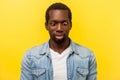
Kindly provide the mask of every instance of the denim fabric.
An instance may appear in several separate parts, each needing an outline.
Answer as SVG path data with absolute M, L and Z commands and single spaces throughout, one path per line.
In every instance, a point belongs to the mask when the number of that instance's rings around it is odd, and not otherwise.
M 22 61 L 21 74 L 20 80 L 53 80 L 53 73 L 54 73 L 52 65 L 50 53 L 49 46 L 49 42 L 47 42 L 41 45 L 42 46 L 33 47 L 32 49 L 28 50 L 24 56 Z M 96 77 L 97 73 L 96 68 L 96 60 L 94 55 L 93 52 L 86 48 L 82 46 L 71 41 L 71 45 L 70 43 L 71 48 L 71 52 L 67 58 L 67 79 L 70 80 L 97 80 Z

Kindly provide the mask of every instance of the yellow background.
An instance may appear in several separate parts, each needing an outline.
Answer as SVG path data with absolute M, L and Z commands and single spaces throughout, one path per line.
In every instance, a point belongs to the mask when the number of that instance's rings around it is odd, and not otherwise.
M 45 29 L 44 24 L 45 21 L 44 16 L 46 8 L 52 3 L 57 1 L 66 3 L 71 9 L 73 14 L 73 25 L 72 29 L 70 33 L 70 38 L 71 36 L 72 40 L 93 50 L 97 58 L 98 69 L 98 80 L 120 80 L 120 1 L 118 0 L 0 0 L 0 80 L 19 80 L 20 75 L 20 71 L 21 61 L 22 57 L 25 52 L 25 51 L 34 46 L 41 44 L 49 39 L 49 37 L 48 33 Z

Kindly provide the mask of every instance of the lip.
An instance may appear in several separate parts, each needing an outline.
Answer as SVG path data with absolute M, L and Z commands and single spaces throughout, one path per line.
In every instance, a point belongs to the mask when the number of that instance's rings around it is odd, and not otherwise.
M 55 37 L 58 39 L 63 39 L 64 36 L 62 35 L 56 35 Z

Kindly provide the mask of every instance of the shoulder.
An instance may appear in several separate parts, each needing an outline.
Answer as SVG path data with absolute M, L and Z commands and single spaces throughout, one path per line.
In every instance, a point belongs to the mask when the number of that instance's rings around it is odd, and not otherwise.
M 94 56 L 94 55 L 93 51 L 86 47 L 74 42 L 70 43 L 72 44 L 72 48 L 74 52 L 75 52 L 82 57 L 87 57 Z
M 48 46 L 48 42 L 42 44 L 41 45 L 35 46 L 30 49 L 26 51 L 25 56 L 30 57 L 34 57 L 39 58 L 40 56 L 40 54 L 44 54 L 46 50 L 46 49 Z

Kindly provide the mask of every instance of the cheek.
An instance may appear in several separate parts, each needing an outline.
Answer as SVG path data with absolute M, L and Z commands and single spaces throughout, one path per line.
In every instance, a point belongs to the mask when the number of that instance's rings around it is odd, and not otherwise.
M 69 33 L 70 29 L 68 29 L 64 31 L 67 33 Z
M 55 32 L 53 30 L 49 30 L 49 33 L 51 36 L 54 35 Z
M 49 30 L 51 32 L 53 32 L 57 29 L 54 27 L 50 27 Z

